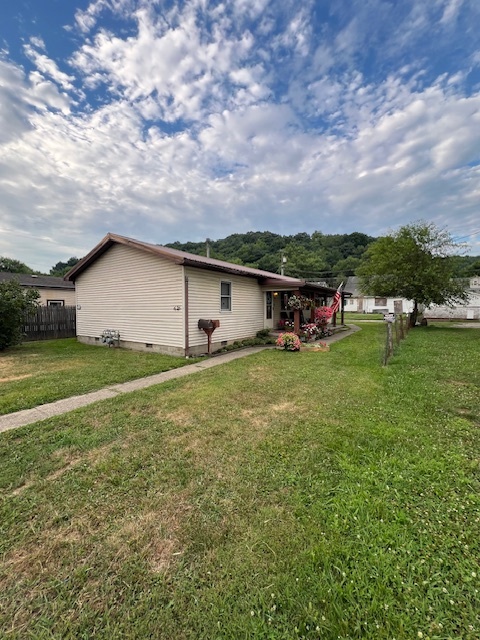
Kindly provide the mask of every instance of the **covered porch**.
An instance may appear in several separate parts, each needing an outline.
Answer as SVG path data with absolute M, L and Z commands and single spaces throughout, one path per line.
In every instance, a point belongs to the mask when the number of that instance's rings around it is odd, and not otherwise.
M 300 335 L 302 325 L 315 322 L 315 309 L 319 307 L 330 306 L 337 289 L 314 283 L 298 281 L 298 286 L 292 286 L 291 282 L 286 286 L 264 284 L 265 300 L 265 327 L 273 330 L 289 330 Z M 344 316 L 345 298 L 350 295 L 342 289 L 339 312 L 333 315 L 331 323 L 333 327 L 344 324 Z M 294 297 L 299 300 L 301 308 L 293 308 L 290 303 Z

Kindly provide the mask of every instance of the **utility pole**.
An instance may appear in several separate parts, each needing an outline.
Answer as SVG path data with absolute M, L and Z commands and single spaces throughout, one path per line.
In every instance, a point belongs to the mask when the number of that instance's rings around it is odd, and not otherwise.
M 285 252 L 281 251 L 281 259 L 280 272 L 283 277 L 284 275 L 284 268 L 286 261 L 287 263 L 287 258 L 284 253 Z
M 208 238 L 206 238 L 206 257 L 209 258 L 210 258 L 210 239 Z

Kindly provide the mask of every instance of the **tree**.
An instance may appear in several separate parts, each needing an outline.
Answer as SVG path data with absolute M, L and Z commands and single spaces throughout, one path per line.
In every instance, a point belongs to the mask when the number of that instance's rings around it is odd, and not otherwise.
M 30 267 L 23 263 L 17 260 L 2 256 L 0 256 L 0 271 L 5 272 L 15 273 L 30 274 L 35 273 Z
M 79 259 L 76 257 L 71 257 L 68 261 L 64 262 L 60 261 L 55 264 L 50 270 L 49 275 L 53 276 L 62 277 L 74 266 L 78 263 Z
M 360 277 L 362 291 L 368 295 L 387 297 L 398 296 L 414 301 L 414 309 L 410 320 L 413 327 L 417 320 L 419 304 L 427 306 L 434 304 L 451 306 L 468 300 L 467 283 L 453 277 L 455 265 L 452 253 L 463 246 L 454 242 L 450 234 L 445 230 L 437 228 L 434 224 L 421 221 L 402 227 L 390 235 L 380 238 L 368 247 L 365 258 L 357 272 Z
M 37 301 L 40 296 L 39 292 L 35 289 L 24 290 L 16 279 L 0 283 L 0 351 L 4 350 L 8 347 L 20 343 L 22 338 L 22 322 L 25 314 L 34 310 L 38 305 Z

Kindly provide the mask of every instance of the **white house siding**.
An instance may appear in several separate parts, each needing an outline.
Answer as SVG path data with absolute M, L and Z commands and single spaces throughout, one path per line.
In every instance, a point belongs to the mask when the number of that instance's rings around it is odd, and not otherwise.
M 183 355 L 185 346 L 184 323 L 184 286 L 183 267 L 164 259 L 127 246 L 113 245 L 76 279 L 77 335 L 81 341 L 91 342 L 99 338 L 106 328 L 120 331 L 121 345 L 128 347 Z
M 467 303 L 463 305 L 458 305 L 452 308 L 450 307 L 433 305 L 424 312 L 425 317 L 433 319 L 463 319 L 480 320 L 480 277 L 475 277 L 470 279 L 469 295 L 469 299 Z
M 44 306 L 48 304 L 48 301 L 63 301 L 63 306 L 75 306 L 75 289 L 55 289 L 37 288 L 40 294 L 39 303 Z
M 355 312 L 372 313 L 379 309 L 383 310 L 386 309 L 390 313 L 395 313 L 395 301 L 402 301 L 402 313 L 411 313 L 413 310 L 413 301 L 400 298 L 386 298 L 386 304 L 380 304 L 376 303 L 376 298 L 368 296 L 363 296 L 362 298 L 358 297 L 346 298 L 345 303 L 345 311 Z
M 389 313 L 395 313 L 395 301 L 402 301 L 402 313 L 411 313 L 413 310 L 413 301 L 401 298 L 386 298 L 386 305 L 379 304 L 374 297 L 364 297 L 364 301 L 363 308 L 366 313 L 371 313 L 378 309 L 387 309 Z
M 189 344 L 191 354 L 206 352 L 207 337 L 204 331 L 198 329 L 198 319 L 214 319 L 220 321 L 220 327 L 215 330 L 212 336 L 212 350 L 219 348 L 225 343 L 230 343 L 237 340 L 255 336 L 256 332 L 264 328 L 264 319 L 265 307 L 264 298 L 265 294 L 261 289 L 256 279 L 214 272 L 190 267 L 185 267 L 185 274 L 188 278 L 189 318 Z M 232 283 L 232 311 L 222 311 L 220 307 L 220 284 L 223 281 Z

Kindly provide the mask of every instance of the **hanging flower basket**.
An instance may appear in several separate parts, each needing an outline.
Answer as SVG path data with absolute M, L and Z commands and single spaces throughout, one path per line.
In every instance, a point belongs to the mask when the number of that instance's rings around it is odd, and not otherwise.
M 287 302 L 287 306 L 291 309 L 296 310 L 308 309 L 314 304 L 311 299 L 305 296 L 301 296 L 291 295 Z

